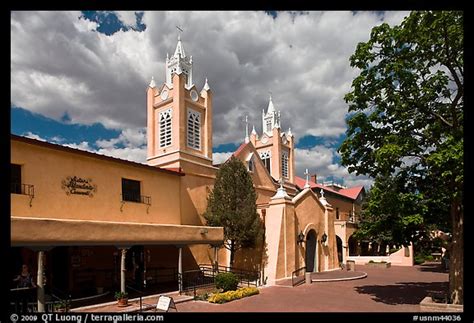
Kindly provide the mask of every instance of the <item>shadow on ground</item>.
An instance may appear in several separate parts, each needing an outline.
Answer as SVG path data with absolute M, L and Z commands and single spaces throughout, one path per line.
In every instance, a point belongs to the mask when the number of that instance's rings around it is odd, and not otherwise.
M 423 264 L 419 266 L 419 270 L 423 272 L 430 272 L 445 273 L 449 273 L 449 269 L 447 269 L 440 263 L 430 263 L 428 264 Z
M 448 290 L 448 282 L 442 282 L 424 283 L 419 282 L 415 283 L 402 283 L 394 285 L 372 285 L 355 287 L 356 292 L 363 294 L 368 294 L 373 296 L 374 301 L 392 305 L 403 304 L 418 304 L 427 296 L 438 296 L 445 295 Z

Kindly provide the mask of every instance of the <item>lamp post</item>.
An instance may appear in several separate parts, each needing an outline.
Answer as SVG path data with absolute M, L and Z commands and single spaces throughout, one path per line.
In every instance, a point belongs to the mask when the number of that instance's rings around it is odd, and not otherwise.
M 302 244 L 304 241 L 304 235 L 302 231 L 301 230 L 297 237 L 297 244 Z
M 322 238 L 321 236 L 321 241 L 324 245 L 327 240 L 327 236 L 328 237 L 326 233 L 323 233 Z

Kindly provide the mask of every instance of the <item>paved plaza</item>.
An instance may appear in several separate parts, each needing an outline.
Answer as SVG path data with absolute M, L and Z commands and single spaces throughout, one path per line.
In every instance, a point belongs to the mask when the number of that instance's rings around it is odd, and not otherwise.
M 355 270 L 365 272 L 369 275 L 363 279 L 334 282 L 320 282 L 309 285 L 304 284 L 296 287 L 281 286 L 265 287 L 261 288 L 259 295 L 253 296 L 223 304 L 213 304 L 201 301 L 191 301 L 177 304 L 178 312 L 416 312 L 420 311 L 419 304 L 425 296 L 446 293 L 448 286 L 448 273 L 443 271 L 438 264 L 428 264 L 423 266 L 405 267 L 393 267 L 384 269 L 358 265 Z

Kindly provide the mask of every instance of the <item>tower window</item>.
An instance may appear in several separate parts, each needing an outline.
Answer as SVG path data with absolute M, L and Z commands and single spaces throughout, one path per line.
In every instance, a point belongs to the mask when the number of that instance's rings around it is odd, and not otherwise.
M 267 132 L 270 132 L 272 129 L 272 122 L 271 118 L 270 118 L 266 120 L 266 124 Z
M 282 154 L 282 173 L 283 177 L 289 178 L 288 171 L 288 153 L 284 152 Z
M 253 158 L 250 158 L 248 161 L 248 171 L 253 172 L 254 170 L 254 163 Z
M 188 109 L 187 120 L 187 143 L 188 147 L 195 149 L 200 150 L 201 146 L 200 145 L 200 141 L 201 113 L 198 112 L 190 109 Z
M 340 219 L 340 217 L 339 208 L 336 208 L 336 219 Z
M 160 112 L 159 117 L 160 130 L 159 135 L 160 147 L 166 147 L 171 145 L 172 141 L 172 125 L 171 127 L 172 110 L 170 109 Z
M 260 156 L 263 163 L 270 174 L 271 174 L 271 165 L 270 160 L 271 162 L 271 156 L 270 151 L 266 151 L 261 153 L 260 152 Z

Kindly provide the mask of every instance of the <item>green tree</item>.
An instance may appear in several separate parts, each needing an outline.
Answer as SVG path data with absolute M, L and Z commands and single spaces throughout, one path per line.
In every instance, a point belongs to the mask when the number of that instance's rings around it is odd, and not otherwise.
M 359 228 L 355 234 L 355 238 L 362 239 L 368 239 L 379 244 L 398 244 L 409 245 L 413 238 L 423 232 L 424 224 L 424 218 L 428 210 L 422 194 L 412 192 L 405 186 L 402 178 L 389 176 L 378 176 L 375 180 L 374 184 L 368 193 L 363 205 L 359 223 Z
M 238 159 L 233 156 L 221 166 L 217 173 L 214 188 L 209 195 L 207 209 L 204 216 L 209 226 L 220 226 L 224 227 L 224 245 L 230 252 L 230 265 L 233 266 L 234 262 L 235 252 L 239 249 L 245 247 L 253 247 L 262 237 L 263 231 L 261 221 L 256 209 L 256 193 L 254 189 L 252 180 L 244 164 Z
M 352 91 L 344 96 L 349 108 L 347 137 L 339 149 L 343 164 L 348 166 L 349 171 L 374 177 L 381 176 L 394 176 L 404 180 L 403 187 L 411 194 L 418 194 L 428 208 L 427 212 L 419 213 L 423 220 L 439 218 L 438 222 L 451 224 L 452 238 L 450 254 L 450 300 L 456 304 L 463 304 L 463 171 L 463 74 L 463 13 L 452 11 L 421 12 L 417 11 L 412 13 L 398 26 L 391 27 L 385 23 L 373 28 L 368 42 L 358 44 L 355 53 L 350 57 L 351 66 L 361 70 L 359 75 L 353 80 Z M 390 198 L 385 193 L 379 198 Z

